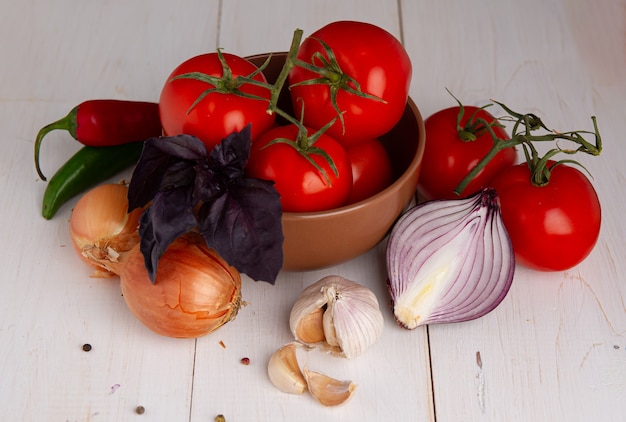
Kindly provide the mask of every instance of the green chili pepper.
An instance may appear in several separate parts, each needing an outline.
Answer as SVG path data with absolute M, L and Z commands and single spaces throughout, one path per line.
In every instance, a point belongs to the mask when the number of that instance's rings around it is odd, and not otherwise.
M 143 141 L 116 146 L 104 147 L 96 147 L 86 146 L 82 148 L 65 163 L 54 175 L 50 180 L 43 197 L 42 216 L 47 219 L 51 219 L 62 205 L 74 196 L 103 181 L 136 163 L 140 157 L 143 146 Z

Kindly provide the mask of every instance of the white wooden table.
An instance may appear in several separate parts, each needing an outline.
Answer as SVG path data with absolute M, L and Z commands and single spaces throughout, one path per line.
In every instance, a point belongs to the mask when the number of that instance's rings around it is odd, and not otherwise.
M 162 0 L 0 0 L 0 214 L 2 241 L 0 248 L 0 421 L 211 421 L 219 413 L 229 421 L 626 421 L 626 249 L 624 224 L 626 146 L 626 0 L 475 1 L 392 0 L 265 0 L 184 0 L 176 3 Z M 238 55 L 287 50 L 294 29 L 301 28 L 306 35 L 330 21 L 342 19 L 364 20 L 381 26 L 402 39 L 415 65 L 411 94 L 425 116 L 453 104 L 445 86 L 466 103 L 481 104 L 492 97 L 520 110 L 536 112 L 556 129 L 591 129 L 590 115 L 597 115 L 606 150 L 600 158 L 580 157 L 591 173 L 603 206 L 603 222 L 600 242 L 586 261 L 566 272 L 538 273 L 519 267 L 510 294 L 494 312 L 476 321 L 404 331 L 394 324 L 384 283 L 384 245 L 350 262 L 322 271 L 281 274 L 275 286 L 244 279 L 243 294 L 248 304 L 231 324 L 198 341 L 162 338 L 145 329 L 126 309 L 117 281 L 88 278 L 91 271 L 77 259 L 69 244 L 67 221 L 74 200 L 50 222 L 39 216 L 45 183 L 38 179 L 32 163 L 33 138 L 41 125 L 57 119 L 85 98 L 113 98 L 157 101 L 164 79 L 184 59 L 220 47 Z M 265 375 L 269 354 L 290 340 L 288 311 L 301 289 L 328 274 L 338 274 L 370 286 L 383 305 L 386 323 L 381 341 L 357 360 L 345 361 L 314 353 L 305 356 L 310 367 L 359 384 L 353 399 L 342 407 L 324 408 L 308 396 L 290 396 L 276 390 Z M 42 150 L 44 172 L 51 174 L 80 146 L 66 135 L 57 132 L 48 136 Z M 88 354 L 81 349 L 84 342 L 94 346 Z M 241 357 L 250 357 L 250 366 L 240 364 Z M 139 404 L 146 409 L 142 416 L 134 412 Z

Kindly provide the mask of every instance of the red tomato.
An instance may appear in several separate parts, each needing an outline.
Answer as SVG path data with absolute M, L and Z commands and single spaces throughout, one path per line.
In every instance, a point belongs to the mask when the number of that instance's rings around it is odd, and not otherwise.
M 462 140 L 457 129 L 457 118 L 460 108 L 456 106 L 439 111 L 428 117 L 425 121 L 426 142 L 418 186 L 418 192 L 423 199 L 450 199 L 460 197 L 453 192 L 457 186 L 464 178 L 493 147 L 493 139 L 487 131 L 479 132 L 475 140 L 471 141 Z M 516 159 L 516 149 L 508 148 L 499 152 L 477 175 L 461 194 L 462 198 L 468 196 L 482 188 L 487 186 L 496 173 L 507 167 L 514 166 Z M 459 126 L 465 128 L 472 115 L 476 112 L 476 118 L 481 118 L 490 123 L 496 119 L 488 112 L 472 106 L 464 106 L 464 114 Z M 506 140 L 509 136 L 505 129 L 497 126 L 492 128 L 498 138 Z
M 335 71 L 331 71 L 327 79 L 340 79 L 336 99 L 339 110 L 344 111 L 345 133 L 341 121 L 337 121 L 326 133 L 346 145 L 377 137 L 389 131 L 400 119 L 405 109 L 412 72 L 412 67 L 410 58 L 400 42 L 391 34 L 379 27 L 367 23 L 348 21 L 337 21 L 323 27 L 312 34 L 303 41 L 298 52 L 299 59 L 322 67 L 320 59 L 313 56 L 318 53 L 329 59 L 319 39 L 323 41 L 332 49 L 341 72 L 352 78 L 360 85 L 361 91 L 379 98 L 385 101 L 360 97 L 345 90 L 346 86 L 355 88 L 354 82 L 348 82 Z M 303 100 L 304 106 L 304 124 L 314 128 L 321 128 L 339 115 L 331 103 L 331 89 L 328 83 L 292 86 L 290 92 L 296 113 L 300 119 Z M 290 85 L 309 80 L 320 78 L 320 75 L 296 65 L 291 71 L 289 77 Z
M 159 104 L 161 121 L 165 135 L 171 136 L 181 134 L 194 135 L 201 139 L 209 150 L 234 131 L 239 131 L 250 123 L 252 140 L 273 125 L 276 116 L 266 113 L 268 101 L 247 98 L 231 93 L 212 92 L 207 94 L 190 110 L 193 104 L 208 90 L 215 89 L 214 85 L 204 81 L 188 78 L 172 80 L 174 76 L 195 72 L 219 78 L 223 76 L 223 66 L 219 59 L 218 53 L 210 53 L 193 57 L 179 65 L 168 78 L 161 93 Z M 231 54 L 222 53 L 225 60 L 232 73 L 232 78 L 239 76 L 247 76 L 257 70 L 256 66 L 245 59 Z M 250 84 L 242 84 L 237 90 L 247 94 L 269 99 L 271 94 L 268 89 Z M 263 82 L 267 82 L 263 74 L 259 73 L 254 79 Z
M 347 148 L 348 157 L 351 164 L 353 182 L 352 189 L 346 204 L 355 203 L 367 198 L 385 189 L 392 181 L 392 170 L 391 161 L 385 149 L 378 139 L 375 138 Z
M 309 157 L 325 171 L 330 183 L 326 179 L 322 173 L 311 163 L 292 145 L 282 142 L 270 143 L 277 139 L 281 139 L 295 141 L 298 135 L 298 128 L 294 125 L 275 127 L 260 135 L 258 139 L 252 144 L 249 160 L 246 166 L 246 171 L 249 176 L 262 179 L 275 181 L 275 187 L 281 196 L 281 204 L 284 212 L 306 212 L 326 210 L 338 207 L 344 204 L 348 197 L 352 184 L 352 177 L 350 163 L 346 152 L 342 145 L 326 134 L 321 135 L 314 144 L 314 148 L 319 148 L 329 155 L 338 170 L 336 176 L 327 160 L 321 155 L 309 152 Z
M 531 175 L 527 164 L 523 163 L 505 169 L 497 175 L 492 184 L 500 196 L 502 217 L 511 239 L 517 262 L 534 269 L 546 271 L 560 271 L 573 267 L 587 257 L 596 243 L 599 236 L 601 221 L 601 209 L 597 194 L 588 179 L 578 169 L 564 165 L 559 165 L 551 169 L 551 176 L 548 184 L 540 187 L 531 184 Z

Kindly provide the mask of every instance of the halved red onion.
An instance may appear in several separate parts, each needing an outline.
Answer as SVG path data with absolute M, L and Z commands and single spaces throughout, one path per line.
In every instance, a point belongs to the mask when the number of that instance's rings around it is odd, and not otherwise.
M 387 253 L 388 285 L 393 304 L 394 316 L 399 324 L 408 329 L 413 329 L 421 325 L 467 321 L 483 316 L 498 306 L 509 291 L 514 276 L 515 262 L 511 241 L 502 221 L 498 195 L 494 189 L 486 188 L 467 198 L 447 200 L 436 200 L 417 205 L 405 213 L 394 226 L 388 240 Z

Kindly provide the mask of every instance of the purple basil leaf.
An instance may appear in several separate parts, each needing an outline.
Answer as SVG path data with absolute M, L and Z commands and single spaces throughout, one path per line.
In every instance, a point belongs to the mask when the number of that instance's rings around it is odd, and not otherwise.
M 160 258 L 170 244 L 179 236 L 193 229 L 197 225 L 191 200 L 192 185 L 158 192 L 154 197 L 153 203 L 143 213 L 140 219 L 139 233 L 140 237 L 140 249 L 144 257 L 144 262 L 151 281 L 155 282 L 158 264 Z
M 196 177 L 195 164 L 189 161 L 182 160 L 180 161 L 172 162 L 162 176 L 159 191 L 165 191 L 182 187 L 193 187 L 195 178 Z
M 187 135 L 180 135 L 172 137 L 159 137 L 151 138 L 145 141 L 142 154 L 136 166 L 131 179 L 128 196 L 129 202 L 129 211 L 144 206 L 153 199 L 156 194 L 161 188 L 162 179 L 172 165 L 181 161 L 202 162 L 207 160 L 207 151 L 203 143 L 197 138 Z
M 129 212 L 136 208 L 145 206 L 154 196 L 158 192 L 163 174 L 174 159 L 168 155 L 164 154 L 159 150 L 153 147 L 154 143 L 159 141 L 159 138 L 151 138 L 144 142 L 144 147 L 140 158 L 134 170 L 129 184 L 128 199 L 129 204 L 128 209 Z
M 278 193 L 274 188 L 272 182 L 250 178 L 245 178 L 231 184 L 227 192 L 212 202 L 203 204 L 199 213 L 199 229 L 210 247 L 214 248 L 228 263 L 255 280 L 264 281 L 274 284 L 283 263 L 283 253 L 282 248 L 283 238 L 281 218 L 282 212 Z
M 222 176 L 228 180 L 236 180 L 244 177 L 244 169 L 249 157 L 251 138 L 251 125 L 249 124 L 239 132 L 234 132 L 227 137 L 211 151 L 210 156 L 212 163 L 219 171 Z
M 187 135 L 153 138 L 146 141 L 142 155 L 135 169 L 129 188 L 129 210 L 152 203 L 141 216 L 139 232 L 141 239 L 140 247 L 150 279 L 154 282 L 160 257 L 177 237 L 198 227 L 208 243 L 231 265 L 256 280 L 268 281 L 273 284 L 283 264 L 281 210 L 279 196 L 271 182 L 245 178 L 245 169 L 250 153 L 250 125 L 240 132 L 231 134 L 212 150 L 209 157 L 205 146 L 198 138 Z M 201 203 L 197 219 L 194 210 Z
M 206 147 L 199 138 L 189 135 L 176 135 L 178 136 L 156 138 L 158 141 L 153 145 L 165 154 L 178 159 L 194 161 L 205 159 L 207 158 L 207 152 Z
M 193 193 L 194 203 L 203 202 L 209 202 L 222 195 L 226 188 L 220 180 L 214 169 L 210 168 L 205 162 L 201 164 L 197 164 L 195 168 L 196 173 L 195 174 L 194 189 Z

